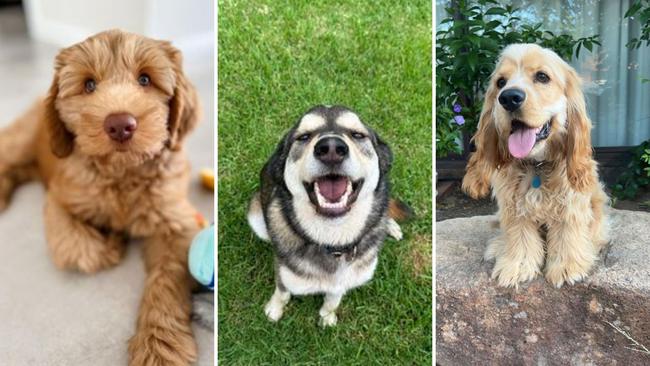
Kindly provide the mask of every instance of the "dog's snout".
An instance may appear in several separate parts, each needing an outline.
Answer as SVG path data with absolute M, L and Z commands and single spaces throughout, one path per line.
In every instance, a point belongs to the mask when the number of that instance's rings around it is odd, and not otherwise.
M 513 88 L 502 91 L 498 98 L 499 102 L 506 110 L 511 112 L 515 111 L 521 107 L 526 98 L 526 94 L 522 89 Z
M 107 135 L 113 140 L 119 142 L 124 142 L 131 139 L 137 127 L 137 122 L 134 116 L 128 113 L 117 113 L 108 115 L 104 122 L 104 129 Z
M 317 142 L 314 148 L 314 156 L 322 162 L 329 165 L 341 163 L 348 155 L 349 149 L 346 143 L 341 139 L 337 137 L 326 137 Z

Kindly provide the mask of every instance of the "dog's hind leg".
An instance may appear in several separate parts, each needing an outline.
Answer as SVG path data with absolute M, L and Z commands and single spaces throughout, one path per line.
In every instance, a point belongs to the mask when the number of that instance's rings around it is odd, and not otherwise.
M 337 318 L 336 311 L 341 301 L 343 294 L 337 293 L 326 293 L 324 301 L 322 306 L 319 311 L 320 319 L 319 324 L 323 327 L 334 326 L 337 322 Z
M 593 220 L 590 225 L 591 237 L 596 250 L 598 252 L 609 242 L 609 225 L 608 218 L 605 212 L 609 199 L 605 193 L 602 185 L 600 183 L 591 197 L 591 209 L 593 213 Z
M 37 103 L 26 113 L 10 125 L 0 130 L 0 212 L 4 210 L 8 204 L 14 189 L 22 183 L 34 179 L 38 177 L 38 171 L 36 161 L 36 151 L 35 146 L 39 125 L 39 104 Z
M 394 239 L 398 241 L 402 239 L 403 238 L 403 234 L 400 225 L 392 218 L 388 218 L 387 222 L 388 234 L 390 236 L 394 238 Z
M 267 230 L 262 207 L 260 199 L 260 193 L 256 192 L 250 202 L 247 217 L 248 223 L 255 233 L 259 238 L 266 241 L 271 241 Z

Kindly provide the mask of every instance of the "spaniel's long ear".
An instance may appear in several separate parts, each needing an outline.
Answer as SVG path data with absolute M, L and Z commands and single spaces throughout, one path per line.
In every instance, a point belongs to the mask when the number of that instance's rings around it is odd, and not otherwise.
M 566 81 L 565 92 L 567 99 L 567 142 L 566 146 L 567 162 L 567 171 L 568 179 L 572 187 L 578 191 L 585 191 L 595 184 L 595 178 L 593 172 L 594 166 L 594 162 L 592 158 L 592 149 L 590 132 L 592 125 L 587 115 L 585 101 L 581 88 L 581 82 L 580 78 L 575 71 L 569 65 L 565 65 L 566 71 Z
M 494 118 L 495 101 L 497 97 L 498 91 L 491 83 L 486 93 L 477 131 L 472 138 L 476 147 L 476 152 L 472 153 L 470 156 L 462 184 L 462 189 L 473 198 L 480 198 L 489 194 L 490 186 L 490 178 L 494 171 L 508 162 L 509 158 L 507 150 L 499 138 Z
M 194 128 L 200 118 L 200 110 L 198 98 L 196 90 L 183 73 L 182 64 L 182 56 L 181 52 L 166 41 L 161 41 L 162 46 L 173 64 L 173 71 L 175 75 L 175 86 L 173 92 L 173 96 L 169 103 L 170 108 L 168 122 L 168 127 L 170 135 L 168 145 L 173 150 L 179 150 L 185 135 Z
M 44 113 L 45 123 L 48 132 L 51 150 L 54 155 L 60 158 L 64 158 L 70 155 L 74 148 L 74 136 L 65 126 L 56 107 L 56 102 L 59 90 L 58 84 L 59 80 L 57 67 L 57 70 L 44 103 L 45 107 Z

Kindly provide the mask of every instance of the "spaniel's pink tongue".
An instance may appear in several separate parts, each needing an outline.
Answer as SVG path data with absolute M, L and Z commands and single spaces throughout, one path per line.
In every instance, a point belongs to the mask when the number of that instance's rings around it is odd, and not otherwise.
M 509 136 L 508 145 L 509 151 L 514 157 L 519 159 L 524 158 L 529 154 L 533 147 L 536 141 L 536 129 L 534 128 L 523 127 L 518 129 Z
M 338 202 L 345 192 L 347 188 L 348 178 L 340 176 L 342 177 L 328 177 L 320 178 L 315 182 L 318 186 L 320 195 L 327 199 L 330 202 Z

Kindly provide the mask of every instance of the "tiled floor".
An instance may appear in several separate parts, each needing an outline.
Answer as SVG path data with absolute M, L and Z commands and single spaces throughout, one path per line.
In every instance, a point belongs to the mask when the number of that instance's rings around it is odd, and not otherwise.
M 144 275 L 137 243 L 130 248 L 125 262 L 116 268 L 94 276 L 85 276 L 57 271 L 49 260 L 43 233 L 42 210 L 44 191 L 39 183 L 34 182 L 20 188 L 8 210 L 0 215 L 0 325 L 0 363 L 10 365 L 126 365 L 126 343 L 134 328 L 134 321 L 140 297 Z M 6 126 L 37 98 L 45 93 L 51 81 L 53 60 L 58 48 L 31 41 L 28 36 L 23 15 L 19 8 L 0 7 L 0 128 Z M 196 85 L 203 103 L 204 119 L 186 143 L 195 173 L 201 167 L 213 167 L 213 50 L 185 53 L 185 71 Z M 192 203 L 209 219 L 213 220 L 214 195 L 201 189 L 195 174 L 190 191 Z M 195 326 L 195 333 L 199 341 L 201 365 L 213 364 L 213 333 Z

